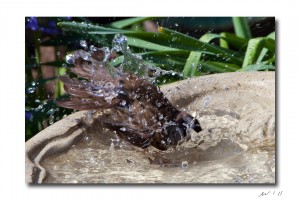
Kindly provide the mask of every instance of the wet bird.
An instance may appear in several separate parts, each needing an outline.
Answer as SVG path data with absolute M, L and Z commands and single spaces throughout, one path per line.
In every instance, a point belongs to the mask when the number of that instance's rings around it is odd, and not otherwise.
M 69 69 L 84 81 L 77 78 L 71 78 L 66 75 L 58 78 L 64 83 L 64 90 L 70 95 L 70 99 L 59 101 L 57 103 L 60 107 L 82 110 L 96 110 L 98 114 L 94 116 L 94 123 L 100 123 L 104 127 L 116 132 L 118 136 L 134 145 L 145 149 L 151 145 L 160 150 L 166 150 L 171 146 L 176 146 L 179 142 L 188 137 L 187 130 L 189 127 L 199 133 L 202 129 L 198 120 L 185 112 L 179 110 L 173 106 L 160 90 L 159 88 L 147 80 L 139 77 L 133 73 L 120 71 L 116 68 L 108 68 L 104 62 L 98 61 L 96 52 L 86 56 L 85 51 L 79 50 L 74 53 L 74 67 Z

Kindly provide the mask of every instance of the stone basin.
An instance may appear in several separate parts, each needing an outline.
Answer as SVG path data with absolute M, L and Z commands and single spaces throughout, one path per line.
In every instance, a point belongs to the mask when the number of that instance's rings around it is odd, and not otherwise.
M 275 72 L 236 72 L 202 76 L 162 86 L 161 89 L 173 105 L 197 117 L 203 129 L 200 133 L 191 132 L 191 140 L 181 143 L 178 147 L 165 151 L 161 151 L 151 148 L 146 150 L 140 149 L 118 139 L 114 133 L 104 129 L 98 125 L 87 127 L 80 126 L 80 119 L 90 113 L 86 111 L 77 112 L 53 124 L 26 142 L 25 161 L 25 174 L 27 183 L 196 183 L 200 184 L 213 183 L 221 184 L 228 183 L 275 184 Z

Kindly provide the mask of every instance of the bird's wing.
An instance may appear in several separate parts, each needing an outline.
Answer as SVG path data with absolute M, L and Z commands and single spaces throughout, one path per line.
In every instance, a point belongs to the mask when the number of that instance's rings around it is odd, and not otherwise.
M 78 56 L 75 60 L 74 67 L 70 68 L 71 71 L 80 77 L 81 77 L 87 80 L 79 80 L 75 78 L 71 78 L 68 76 L 60 76 L 59 78 L 64 84 L 64 88 L 67 93 L 71 95 L 71 98 L 67 100 L 62 100 L 57 102 L 58 106 L 74 109 L 81 110 L 105 109 L 114 107 L 121 101 L 117 98 L 120 90 L 119 77 L 113 77 L 109 70 L 104 63 L 94 60 L 94 62 L 89 62 Z M 73 54 L 78 54 L 82 51 L 80 49 Z

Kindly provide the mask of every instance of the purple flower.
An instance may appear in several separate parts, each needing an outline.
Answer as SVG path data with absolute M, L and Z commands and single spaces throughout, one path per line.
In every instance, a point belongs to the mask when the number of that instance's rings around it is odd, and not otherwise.
M 39 25 L 38 18 L 36 17 L 29 17 L 26 19 L 25 28 L 31 29 L 32 31 L 36 31 L 38 30 L 44 33 L 51 34 L 59 34 L 60 32 L 61 31 L 57 28 L 56 23 L 55 21 L 49 21 L 47 25 L 46 23 L 43 27 L 40 23 Z
M 33 119 L 31 118 L 33 117 L 31 112 L 25 110 L 25 119 L 29 120 Z
M 37 30 L 38 30 L 39 26 L 38 25 L 38 21 L 36 17 L 30 17 L 28 18 L 27 18 L 25 27 L 30 29 L 34 31 Z

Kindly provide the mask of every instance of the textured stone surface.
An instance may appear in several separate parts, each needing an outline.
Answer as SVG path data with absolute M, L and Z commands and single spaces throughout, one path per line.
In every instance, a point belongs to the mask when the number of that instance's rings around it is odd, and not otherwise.
M 161 89 L 171 102 L 176 106 L 192 114 L 198 118 L 204 130 L 198 134 L 196 133 L 191 133 L 191 140 L 182 145 L 188 148 L 196 148 L 202 151 L 208 149 L 212 156 L 216 151 L 210 149 L 218 144 L 225 145 L 224 139 L 230 139 L 230 144 L 233 143 L 232 148 L 237 148 L 245 150 L 265 144 L 275 145 L 275 72 L 251 72 L 249 73 L 228 73 L 205 76 L 182 81 L 163 86 Z M 83 137 L 84 129 L 78 127 L 78 120 L 87 112 L 77 112 L 52 125 L 41 132 L 27 142 L 25 154 L 26 166 L 25 174 L 27 183 L 41 183 L 46 175 L 46 170 L 40 165 L 41 161 L 54 153 L 58 153 L 70 148 L 76 139 Z M 143 179 L 135 181 L 130 179 L 130 181 L 122 180 L 125 182 L 147 182 L 147 178 L 143 176 Z M 154 171 L 149 171 L 149 174 L 159 174 L 163 172 L 156 168 Z M 138 163 L 135 157 L 131 161 L 130 157 L 126 163 Z M 194 180 L 188 180 L 182 182 L 197 182 L 194 176 Z M 205 161 L 206 153 L 202 155 Z M 217 181 L 222 182 L 219 176 Z M 132 155 L 129 150 L 128 155 Z M 141 163 L 145 162 L 141 158 Z M 106 151 L 105 148 L 100 151 Z M 128 176 L 134 175 L 129 173 Z M 127 150 L 123 152 L 126 154 Z

